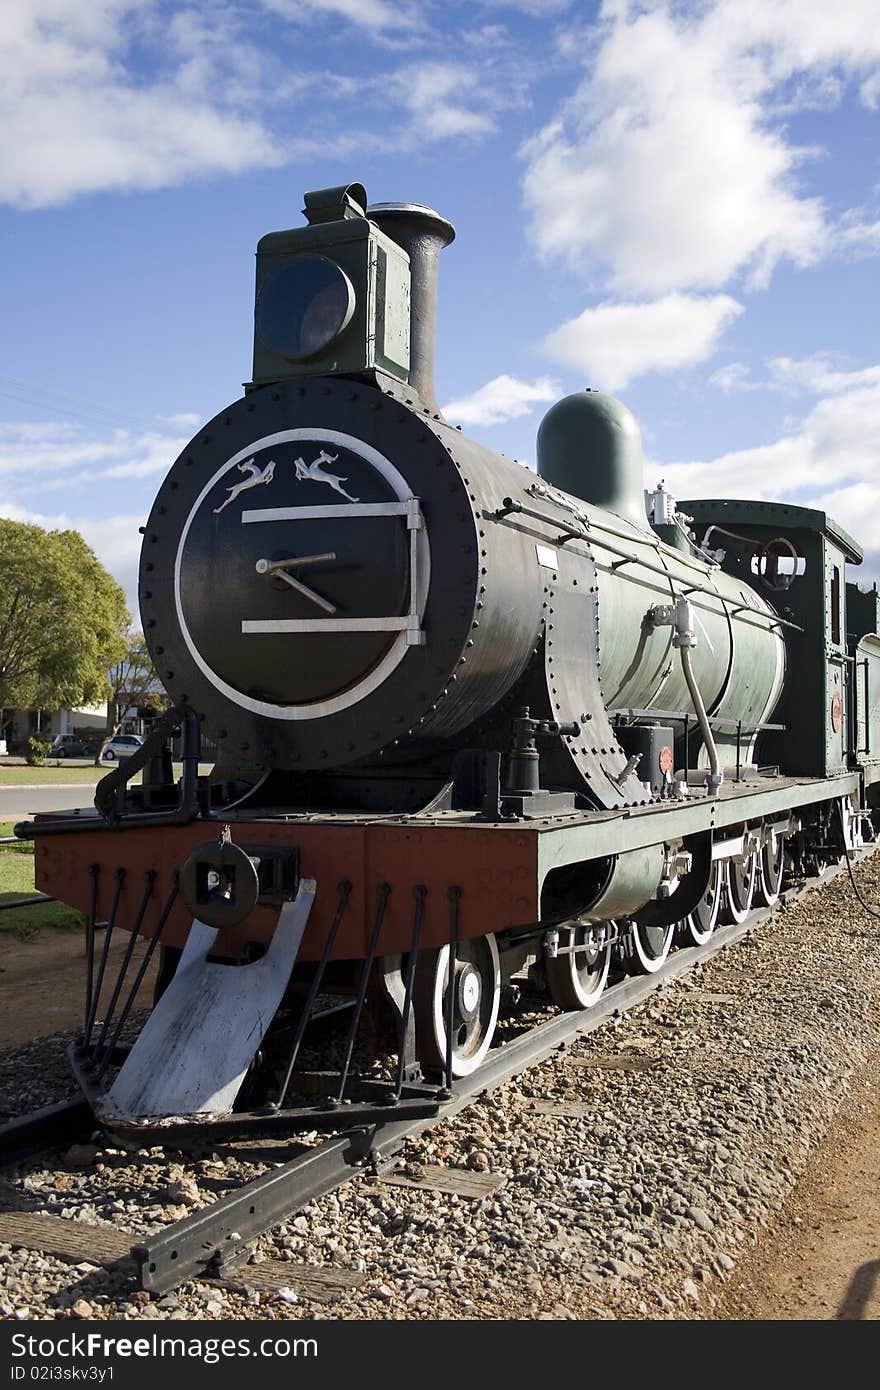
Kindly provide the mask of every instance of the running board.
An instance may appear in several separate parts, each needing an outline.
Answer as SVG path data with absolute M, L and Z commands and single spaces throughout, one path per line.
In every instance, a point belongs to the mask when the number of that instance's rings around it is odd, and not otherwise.
M 176 973 L 142 1029 L 102 1106 L 98 1117 L 108 1123 L 188 1116 L 213 1117 L 228 1114 L 282 999 L 300 947 L 316 891 L 315 879 L 303 878 L 295 899 L 284 903 L 267 953 L 257 961 L 237 967 L 207 961 L 219 931 L 194 919 Z

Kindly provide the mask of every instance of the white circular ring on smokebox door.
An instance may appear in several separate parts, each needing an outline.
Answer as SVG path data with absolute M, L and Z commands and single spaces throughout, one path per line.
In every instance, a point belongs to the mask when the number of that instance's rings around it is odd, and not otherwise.
M 174 568 L 174 599 L 178 623 L 189 653 L 199 669 L 219 692 L 239 706 L 264 717 L 293 721 L 319 718 L 339 712 L 362 700 L 380 686 L 401 662 L 407 650 L 406 632 L 400 632 L 382 660 L 360 683 L 332 699 L 304 705 L 277 705 L 245 695 L 224 681 L 205 662 L 193 641 L 184 618 L 180 591 L 183 551 L 192 521 L 210 491 L 223 476 L 239 463 L 261 451 L 282 443 L 311 441 L 338 445 L 355 453 L 374 468 L 390 485 L 401 502 L 411 500 L 414 495 L 403 477 L 389 460 L 364 442 L 341 432 L 314 428 L 305 428 L 278 432 L 254 442 L 230 458 L 211 478 L 199 494 L 182 529 Z M 424 612 L 430 581 L 430 548 L 425 527 L 418 532 L 417 543 L 420 548 L 418 610 L 420 621 Z

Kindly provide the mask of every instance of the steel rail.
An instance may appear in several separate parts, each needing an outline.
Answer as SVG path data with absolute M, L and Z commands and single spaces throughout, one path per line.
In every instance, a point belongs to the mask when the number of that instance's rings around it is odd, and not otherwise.
M 79 1095 L 65 1101 L 53 1104 L 7 1122 L 0 1129 L 0 1167 L 9 1166 L 26 1160 L 45 1150 L 81 1136 L 94 1128 L 95 1121 L 90 1105 Z
M 495 1050 L 465 1084 L 457 1084 L 453 1096 L 432 1120 L 391 1123 L 376 1131 L 369 1155 L 377 1171 L 384 1171 L 394 1160 L 395 1154 L 404 1142 L 463 1109 L 475 1099 L 487 1094 L 576 1040 L 594 1031 L 611 1017 L 618 1017 L 645 1001 L 657 990 L 745 937 L 773 916 L 777 906 L 790 903 L 807 892 L 830 883 L 845 868 L 845 863 L 829 867 L 819 876 L 782 894 L 775 906 L 755 909 L 742 924 L 718 928 L 704 946 L 678 947 L 659 970 L 649 975 L 629 976 L 607 990 L 590 1009 L 563 1014 L 537 1026 Z M 856 863 L 869 855 L 858 854 Z
M 168 1291 L 189 1278 L 220 1274 L 243 1263 L 248 1257 L 248 1243 L 304 1205 L 341 1185 L 369 1154 L 370 1132 L 366 1128 L 346 1131 L 206 1207 L 167 1228 L 162 1234 L 132 1246 L 132 1256 L 138 1266 L 142 1287 L 153 1292 Z
M 755 909 L 742 924 L 719 928 L 704 946 L 679 947 L 653 975 L 628 977 L 610 988 L 591 1009 L 558 1015 L 495 1049 L 473 1075 L 455 1083 L 451 1097 L 431 1114 L 393 1120 L 390 1106 L 388 1119 L 344 1130 L 160 1232 L 135 1244 L 132 1249 L 143 1289 L 164 1293 L 187 1279 L 220 1276 L 247 1261 L 251 1241 L 304 1206 L 363 1172 L 381 1173 L 390 1167 L 405 1142 L 436 1126 L 553 1054 L 647 1000 L 658 990 L 747 936 L 772 917 L 775 909 L 833 881 L 846 867 L 846 858 L 816 876 L 782 893 L 777 905 Z M 14 1120 L 0 1130 L 0 1164 L 19 1162 L 86 1129 L 95 1121 L 87 1100 L 76 1098 Z M 851 854 L 856 863 L 869 858 L 880 846 L 873 844 Z
M 430 1117 L 389 1120 L 344 1131 L 177 1223 L 133 1247 L 132 1254 L 139 1267 L 142 1287 L 153 1292 L 166 1292 L 187 1279 L 221 1275 L 248 1260 L 248 1244 L 273 1225 L 362 1172 L 381 1173 L 390 1167 L 405 1142 L 432 1128 L 571 1043 L 648 999 L 654 992 L 748 935 L 773 916 L 776 906 L 792 902 L 808 892 L 830 883 L 846 866 L 844 861 L 782 894 L 775 906 L 756 909 L 742 924 L 719 928 L 706 945 L 678 948 L 653 975 L 630 977 L 611 987 L 592 1008 L 555 1017 L 494 1050 L 472 1076 L 455 1083 L 451 1097 Z M 872 845 L 853 854 L 857 863 L 870 856 L 879 847 Z

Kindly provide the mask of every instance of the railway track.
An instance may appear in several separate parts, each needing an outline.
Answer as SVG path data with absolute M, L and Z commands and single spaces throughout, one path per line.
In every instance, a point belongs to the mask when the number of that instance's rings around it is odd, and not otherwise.
M 136 1241 L 131 1250 L 142 1289 L 163 1294 L 187 1280 L 228 1275 L 248 1259 L 251 1243 L 270 1228 L 295 1214 L 309 1203 L 361 1174 L 383 1174 L 393 1165 L 407 1142 L 449 1119 L 524 1071 L 649 999 L 658 990 L 755 931 L 775 913 L 775 908 L 757 908 L 740 924 L 717 928 L 706 945 L 679 947 L 653 975 L 625 978 L 610 987 L 590 1010 L 556 1015 L 495 1048 L 476 1072 L 454 1084 L 451 1096 L 429 1116 L 396 1118 L 390 1106 L 387 1120 L 341 1129 L 313 1147 L 167 1227 L 161 1233 Z M 2 1164 L 21 1163 L 58 1144 L 87 1134 L 95 1122 L 85 1101 L 80 1098 L 21 1117 L 0 1130 Z M 846 867 L 846 860 L 782 892 L 778 905 L 788 905 L 806 893 L 832 882 Z M 851 856 L 856 863 L 875 853 L 872 844 Z

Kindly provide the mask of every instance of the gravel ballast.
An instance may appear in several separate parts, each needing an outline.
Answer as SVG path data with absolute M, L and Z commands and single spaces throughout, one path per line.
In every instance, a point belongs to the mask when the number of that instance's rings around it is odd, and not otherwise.
M 767 1227 L 839 1110 L 862 1087 L 880 1051 L 880 925 L 859 907 L 845 873 L 786 907 L 750 936 L 488 1097 L 407 1145 L 401 1161 L 416 1179 L 427 1165 L 496 1175 L 504 1185 L 480 1200 L 361 1177 L 313 1204 L 258 1241 L 253 1259 L 362 1271 L 363 1284 L 323 1303 L 290 1289 L 256 1290 L 241 1272 L 242 1289 L 192 1282 L 157 1300 L 138 1290 L 131 1270 L 102 1268 L 0 1245 L 0 1313 L 4 1317 L 343 1319 L 534 1318 L 707 1318 L 740 1257 Z M 7 1172 L 0 1181 L 0 1210 L 39 1210 L 89 1225 L 106 1224 L 136 1234 L 155 1231 L 278 1161 L 277 1150 L 209 1150 L 194 1156 L 152 1148 L 133 1151 L 100 1134 L 89 1150 L 49 1155 Z M 62 1039 L 56 1036 L 0 1056 L 0 1112 L 16 1114 L 69 1093 Z M 864 896 L 875 909 L 880 901 L 880 854 L 855 870 Z

